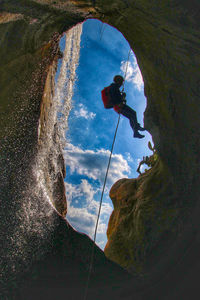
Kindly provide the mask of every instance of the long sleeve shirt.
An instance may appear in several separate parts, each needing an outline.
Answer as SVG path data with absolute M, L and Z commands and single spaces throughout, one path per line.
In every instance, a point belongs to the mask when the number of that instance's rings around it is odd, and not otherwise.
M 113 106 L 114 105 L 115 105 L 119 104 L 123 102 L 123 98 L 121 94 L 119 89 L 119 85 L 115 83 L 112 83 L 110 86 L 110 94 Z

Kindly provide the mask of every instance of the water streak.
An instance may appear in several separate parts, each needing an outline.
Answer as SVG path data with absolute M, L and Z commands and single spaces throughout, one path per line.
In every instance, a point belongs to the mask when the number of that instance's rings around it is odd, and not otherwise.
M 54 206 L 54 185 L 55 181 L 53 177 L 60 172 L 61 167 L 57 157 L 62 157 L 62 151 L 64 150 L 66 143 L 66 133 L 68 126 L 68 118 L 71 108 L 71 101 L 73 94 L 73 88 L 76 77 L 76 69 L 79 61 L 80 49 L 80 44 L 82 29 L 82 24 L 78 24 L 78 25 L 69 30 L 66 34 L 65 49 L 63 55 L 62 65 L 61 66 L 58 79 L 56 85 L 55 94 L 53 98 L 51 110 L 48 115 L 48 119 L 45 125 L 46 129 L 47 137 L 43 138 L 43 146 L 40 151 L 38 158 L 37 168 L 38 184 L 43 186 L 43 190 L 45 190 L 49 200 Z M 47 165 L 51 165 L 51 170 L 47 170 Z M 50 154 L 47 156 L 47 152 Z
M 55 98 L 58 104 L 58 111 L 59 117 L 58 122 L 59 126 L 59 133 L 61 137 L 62 144 L 63 150 L 66 145 L 66 139 L 67 121 L 71 107 L 71 101 L 73 94 L 73 88 L 76 77 L 76 69 L 79 61 L 80 49 L 80 45 L 82 29 L 82 24 L 78 24 L 77 26 L 72 28 L 66 35 L 66 46 L 64 51 L 64 55 L 56 90 Z
M 64 174 L 63 168 L 65 168 L 62 158 L 62 151 L 65 146 L 65 138 L 67 127 L 67 120 L 71 107 L 71 101 L 73 93 L 73 86 L 76 76 L 76 68 L 79 60 L 80 46 L 80 39 L 82 31 L 82 23 L 69 30 L 66 34 L 66 45 L 60 73 L 57 82 L 55 94 L 54 93 L 54 81 L 55 71 L 53 65 L 49 75 L 48 79 L 52 88 L 49 95 L 45 96 L 47 113 L 48 118 L 39 123 L 38 132 L 38 146 L 37 150 L 29 164 L 24 174 L 15 174 L 18 189 L 12 199 L 13 204 L 12 209 L 7 208 L 7 231 L 2 238 L 5 247 L 1 249 L 1 258 L 0 283 L 7 280 L 16 274 L 25 269 L 25 266 L 30 266 L 36 260 L 49 251 L 53 244 L 54 231 L 56 230 L 59 221 L 55 212 L 55 199 L 58 192 L 58 184 L 60 174 Z

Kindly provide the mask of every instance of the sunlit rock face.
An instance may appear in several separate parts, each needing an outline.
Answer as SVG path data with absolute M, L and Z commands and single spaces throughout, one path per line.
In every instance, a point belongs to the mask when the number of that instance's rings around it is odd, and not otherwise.
M 110 218 L 107 231 L 108 241 L 105 250 L 106 256 L 121 265 L 132 273 L 144 274 L 148 272 L 150 267 L 152 272 L 155 266 L 151 265 L 152 257 L 157 255 L 157 265 L 160 261 L 159 252 L 164 251 L 163 246 L 165 240 L 166 244 L 170 232 L 171 237 L 176 238 L 180 233 L 180 227 L 182 220 L 180 217 L 180 212 L 175 201 L 177 194 L 173 187 L 173 183 L 165 166 L 158 160 L 154 166 L 136 179 L 122 179 L 114 184 L 110 191 L 110 196 L 113 203 L 114 209 Z
M 79 299 L 83 293 L 89 263 L 88 248 L 92 244 L 88 238 L 77 233 L 55 212 L 52 203 L 63 216 L 66 212 L 66 205 L 63 186 L 63 162 L 61 156 L 57 159 L 58 169 L 58 180 L 53 193 L 49 194 L 49 190 L 44 191 L 40 175 L 33 166 L 38 166 L 37 155 L 40 149 L 38 125 L 48 114 L 50 100 L 44 96 L 45 85 L 49 82 L 48 92 L 52 89 L 49 79 L 54 76 L 60 35 L 70 27 L 90 17 L 95 17 L 117 28 L 129 42 L 137 58 L 144 80 L 145 94 L 148 101 L 144 122 L 146 127 L 152 135 L 160 160 L 159 164 L 136 180 L 123 180 L 117 183 L 110 192 L 115 208 L 110 221 L 108 231 L 109 240 L 106 249 L 106 255 L 132 272 L 142 275 L 142 282 L 136 284 L 137 276 L 132 283 L 127 282 L 126 288 L 114 294 L 113 286 L 120 286 L 122 277 L 127 278 L 121 268 L 105 259 L 104 254 L 96 247 L 97 256 L 93 290 L 90 288 L 90 298 L 94 299 L 101 295 L 104 299 L 112 297 L 124 299 L 193 299 L 198 291 L 199 265 L 199 188 L 199 128 L 200 60 L 199 37 L 199 14 L 200 4 L 197 0 L 172 2 L 167 0 L 154 2 L 146 0 L 130 1 L 119 0 L 73 1 L 50 0 L 20 1 L 7 0 L 1 3 L 0 26 L 0 87 L 0 135 L 1 143 L 0 180 L 1 205 L 0 212 L 1 228 L 0 241 L 3 246 L 0 250 L 1 268 L 1 292 L 5 299 L 31 299 L 41 295 L 42 299 L 56 299 L 67 294 L 69 299 Z M 54 173 L 51 163 L 46 169 L 46 178 L 50 178 Z M 22 282 L 22 277 L 29 283 L 27 287 Z M 55 130 L 55 144 L 59 146 Z M 57 280 L 49 275 L 57 273 Z M 58 202 L 51 198 L 56 195 Z M 48 161 L 48 151 L 44 161 Z M 63 273 L 68 279 L 63 281 Z M 81 293 L 77 290 L 81 285 Z

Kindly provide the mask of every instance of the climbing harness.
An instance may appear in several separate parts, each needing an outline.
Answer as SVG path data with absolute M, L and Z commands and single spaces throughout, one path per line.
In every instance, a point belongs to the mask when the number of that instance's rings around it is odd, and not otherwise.
M 108 163 L 105 177 L 102 191 L 100 200 L 99 209 L 98 213 L 97 218 L 94 235 L 93 243 L 91 253 L 89 268 L 85 291 L 84 296 L 84 300 L 88 299 L 87 298 L 89 283 L 91 275 L 94 258 L 94 251 L 96 239 L 97 231 L 100 215 L 102 205 L 103 197 L 105 189 L 107 178 L 110 166 L 112 156 L 115 142 L 119 124 L 120 120 L 120 112 L 119 115 L 116 127 L 112 145 L 111 147 L 109 160 Z M 126 76 L 127 75 L 129 59 L 130 59 L 131 47 L 128 54 L 128 60 L 127 60 L 125 72 L 123 85 L 122 88 L 122 92 L 124 91 L 124 87 Z

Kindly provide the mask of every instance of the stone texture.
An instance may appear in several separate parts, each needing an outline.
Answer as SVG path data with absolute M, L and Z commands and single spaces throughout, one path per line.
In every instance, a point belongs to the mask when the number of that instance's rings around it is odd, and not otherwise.
M 107 231 L 108 241 L 104 250 L 107 257 L 121 265 L 132 273 L 138 273 L 143 276 L 149 271 L 149 265 L 152 259 L 152 253 L 158 251 L 164 251 L 163 247 L 166 247 L 164 241 L 169 238 L 168 232 L 171 232 L 171 238 L 177 241 L 179 236 L 183 220 L 175 200 L 177 196 L 176 191 L 173 190 L 173 183 L 170 179 L 169 174 L 165 166 L 158 160 L 156 164 L 150 169 L 136 179 L 122 179 L 114 184 L 110 191 L 110 196 L 114 205 L 114 209 L 110 218 Z M 159 255 L 157 255 L 157 263 L 159 263 Z M 153 271 L 153 265 L 151 265 L 151 271 Z
M 28 195 L 22 211 L 29 217 L 29 222 L 23 227 L 23 214 L 19 215 L 26 190 L 31 191 L 31 167 L 38 152 L 38 124 L 43 115 L 41 108 L 48 113 L 48 104 L 43 97 L 45 86 L 50 69 L 56 61 L 59 37 L 67 29 L 89 17 L 95 17 L 115 27 L 123 33 L 136 55 L 144 80 L 146 97 L 148 101 L 144 120 L 145 126 L 152 135 L 156 150 L 160 158 L 160 164 L 136 180 L 122 180 L 113 187 L 111 193 L 115 206 L 108 229 L 109 240 L 106 250 L 107 255 L 133 272 L 143 274 L 135 276 L 122 287 L 121 278 L 127 276 L 120 268 L 108 261 L 96 246 L 95 250 L 100 259 L 95 261 L 97 266 L 94 276 L 94 289 L 90 288 L 90 297 L 94 299 L 115 297 L 121 299 L 194 299 L 199 291 L 198 277 L 200 272 L 199 259 L 200 242 L 199 235 L 199 127 L 199 93 L 200 80 L 199 15 L 200 5 L 198 0 L 185 1 L 159 1 L 138 0 L 54 1 L 40 0 L 36 1 L 9 0 L 1 1 L 0 32 L 0 84 L 0 128 L 1 150 L 0 175 L 1 206 L 0 210 L 1 228 L 1 275 L 1 290 L 5 299 L 26 299 L 39 294 L 44 299 L 56 299 L 68 293 L 70 299 L 79 299 L 83 289 L 81 281 L 85 283 L 87 276 L 85 271 L 89 262 L 86 256 L 91 241 L 69 227 L 59 215 L 51 211 L 52 225 L 47 207 L 43 207 L 44 197 L 36 197 L 33 190 Z M 31 218 L 32 210 L 28 209 L 36 204 L 34 219 L 37 215 L 39 228 L 47 233 L 37 236 L 34 232 L 34 225 Z M 62 164 L 59 159 L 60 170 L 55 188 L 56 193 L 62 190 Z M 49 276 L 56 271 L 58 275 L 53 289 L 54 277 Z M 121 244 L 117 245 L 119 232 L 122 237 Z M 127 198 L 128 207 L 121 207 Z M 22 276 L 27 284 L 27 288 L 22 283 Z M 119 289 L 115 294 L 116 281 Z M 67 284 L 62 275 L 67 275 Z M 82 286 L 81 292 L 76 288 Z M 106 289 L 106 280 L 109 284 Z
M 56 72 L 57 66 L 57 61 L 60 55 L 60 51 L 56 42 L 52 51 L 54 54 L 54 62 L 50 67 L 47 76 L 44 89 L 42 101 L 40 109 L 41 113 L 40 114 L 38 136 L 38 149 L 40 164 L 40 168 L 43 173 L 45 184 L 47 187 L 49 199 L 58 212 L 65 218 L 67 211 L 67 206 L 65 190 L 64 179 L 66 175 L 65 165 L 61 146 L 59 136 L 57 125 L 52 122 L 52 117 L 54 106 L 53 104 L 55 92 L 55 85 L 54 80 Z M 55 42 L 58 38 L 58 34 L 54 36 Z

